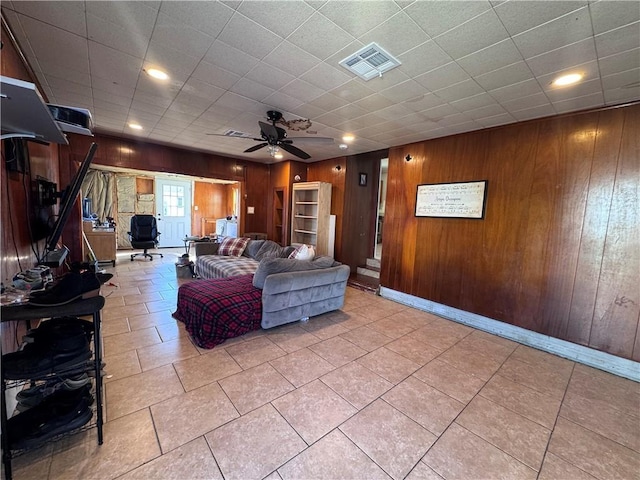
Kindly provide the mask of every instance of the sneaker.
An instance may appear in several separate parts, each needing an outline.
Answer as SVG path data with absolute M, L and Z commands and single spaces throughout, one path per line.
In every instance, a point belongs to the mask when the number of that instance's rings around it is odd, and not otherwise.
M 64 305 L 79 299 L 84 299 L 99 295 L 100 287 L 100 283 L 94 272 L 86 271 L 82 273 L 69 272 L 61 277 L 59 281 L 49 289 L 42 290 L 38 292 L 32 292 L 29 297 L 29 304 L 35 306 L 44 306 L 42 307 Z
M 24 389 L 17 393 L 16 398 L 18 402 L 16 409 L 21 412 L 38 405 L 59 390 L 71 391 L 76 390 L 90 383 L 90 377 L 85 373 L 77 376 L 68 378 L 57 378 L 45 381 L 29 388 Z

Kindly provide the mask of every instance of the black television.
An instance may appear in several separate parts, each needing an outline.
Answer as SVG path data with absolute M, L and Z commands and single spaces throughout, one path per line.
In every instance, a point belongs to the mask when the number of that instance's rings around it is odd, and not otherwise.
M 95 142 L 91 144 L 88 152 L 67 189 L 62 194 L 59 211 L 54 225 L 46 241 L 46 249 L 43 257 L 39 263 L 46 266 L 55 267 L 60 266 L 68 254 L 68 249 L 65 247 L 59 248 L 57 246 L 67 221 L 71 213 L 92 160 L 98 147 Z

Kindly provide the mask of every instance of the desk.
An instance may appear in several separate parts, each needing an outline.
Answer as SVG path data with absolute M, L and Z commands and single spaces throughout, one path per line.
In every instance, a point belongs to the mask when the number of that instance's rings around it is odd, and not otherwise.
M 95 257 L 95 260 L 101 263 L 104 262 L 108 262 L 115 266 L 116 256 L 116 236 L 115 229 L 93 229 L 85 228 L 84 231 L 88 243 Z

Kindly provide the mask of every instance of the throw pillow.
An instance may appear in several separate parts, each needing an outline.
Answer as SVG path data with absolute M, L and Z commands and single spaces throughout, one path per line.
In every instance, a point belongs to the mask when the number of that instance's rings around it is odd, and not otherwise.
M 292 259 L 301 260 L 313 260 L 315 253 L 315 248 L 311 245 L 302 244 L 295 249 L 289 256 L 288 258 Z
M 241 256 L 245 249 L 250 239 L 245 237 L 235 238 L 229 237 L 225 237 L 220 245 L 218 249 L 218 255 L 231 256 Z

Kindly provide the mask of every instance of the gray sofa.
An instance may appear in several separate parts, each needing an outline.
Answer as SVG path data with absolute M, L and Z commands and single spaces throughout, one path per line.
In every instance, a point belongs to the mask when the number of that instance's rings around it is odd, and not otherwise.
M 281 247 L 277 244 L 268 240 L 251 240 L 241 257 L 228 257 L 214 254 L 217 250 L 216 244 L 204 243 L 196 244 L 196 273 L 207 278 L 227 278 L 231 276 L 253 273 L 253 286 L 262 290 L 262 315 L 261 326 L 266 329 L 340 309 L 343 305 L 347 282 L 350 274 L 349 266 L 341 264 L 326 256 L 318 256 L 311 260 L 298 260 L 286 258 L 294 247 Z M 262 256 L 257 252 L 268 253 Z

